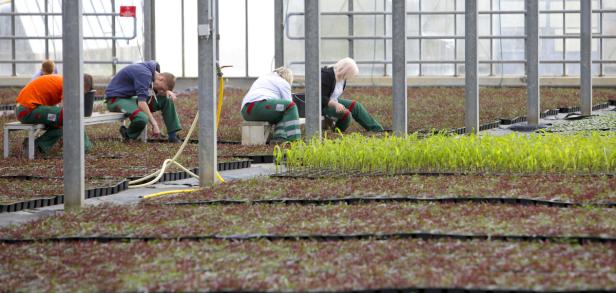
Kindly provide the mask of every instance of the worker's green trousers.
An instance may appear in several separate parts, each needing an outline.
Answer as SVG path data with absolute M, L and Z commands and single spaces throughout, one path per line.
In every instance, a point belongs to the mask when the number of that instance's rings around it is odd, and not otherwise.
M 134 139 L 138 138 L 141 133 L 148 123 L 148 116 L 138 108 L 136 96 L 131 98 L 108 98 L 106 102 L 108 110 L 112 112 L 118 112 L 125 113 L 131 122 L 128 128 L 128 134 L 129 138 Z M 157 111 L 161 111 L 167 132 L 168 133 L 176 132 L 182 129 L 179 118 L 176 112 L 175 106 L 172 100 L 165 96 L 159 96 L 155 98 L 150 98 L 148 102 L 149 110 L 153 113 Z
M 323 108 L 323 115 L 328 118 L 334 121 L 334 129 L 338 129 L 341 131 L 345 131 L 350 125 L 351 117 L 361 125 L 365 129 L 369 131 L 379 132 L 383 131 L 383 127 L 369 114 L 362 104 L 354 100 L 339 99 L 338 102 L 344 106 L 348 110 L 342 113 L 338 113 L 335 108 L 327 107 Z
M 63 108 L 56 106 L 44 106 L 40 105 L 31 110 L 20 105 L 16 109 L 16 114 L 19 121 L 23 123 L 32 124 L 45 124 L 45 133 L 35 140 L 35 148 L 47 155 L 57 141 L 62 138 L 63 130 L 62 131 L 63 119 Z M 92 145 L 87 135 L 84 132 L 84 148 L 87 153 L 91 149 Z
M 298 110 L 296 104 L 291 101 L 279 99 L 270 99 L 246 104 L 242 109 L 241 114 L 246 121 L 266 121 L 275 124 L 273 138 L 282 140 L 291 141 L 301 139 L 301 134 Z

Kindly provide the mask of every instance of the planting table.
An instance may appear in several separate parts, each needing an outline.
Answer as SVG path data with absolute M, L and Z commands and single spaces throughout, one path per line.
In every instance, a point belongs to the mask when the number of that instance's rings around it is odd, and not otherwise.
M 10 156 L 10 144 L 9 135 L 10 131 L 15 131 L 24 130 L 28 132 L 28 159 L 34 159 L 34 144 L 35 134 L 39 131 L 44 130 L 44 124 L 25 124 L 17 121 L 5 124 L 4 127 L 4 159 Z M 125 113 L 116 113 L 108 112 L 106 113 L 93 113 L 92 116 L 83 118 L 83 122 L 84 126 L 117 122 L 123 122 L 126 118 Z M 141 135 L 141 140 L 145 142 L 147 139 L 147 125 Z

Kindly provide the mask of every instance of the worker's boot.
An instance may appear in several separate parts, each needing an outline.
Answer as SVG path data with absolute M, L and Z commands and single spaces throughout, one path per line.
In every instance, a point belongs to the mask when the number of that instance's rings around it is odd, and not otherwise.
M 173 143 L 181 143 L 182 141 L 177 134 L 177 132 L 172 132 L 168 133 L 168 142 Z

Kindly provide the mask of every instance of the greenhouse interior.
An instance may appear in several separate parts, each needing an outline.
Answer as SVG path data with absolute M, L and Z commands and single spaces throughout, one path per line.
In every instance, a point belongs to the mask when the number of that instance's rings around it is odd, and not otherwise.
M 212 292 L 616 292 L 616 0 L 33 0 L 0 0 L 0 116 L 3 150 L 0 170 L 0 292 Z

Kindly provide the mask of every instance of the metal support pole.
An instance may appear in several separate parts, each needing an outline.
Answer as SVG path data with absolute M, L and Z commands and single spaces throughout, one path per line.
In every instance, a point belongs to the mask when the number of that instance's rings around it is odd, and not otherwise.
M 387 15 L 385 14 L 387 10 L 387 1 L 383 1 L 383 35 L 387 35 Z M 383 39 L 383 60 L 387 60 L 387 40 Z M 387 64 L 384 64 L 383 69 L 383 76 L 387 76 Z M 375 26 L 376 24 L 376 18 L 375 20 Z
M 216 89 L 215 46 L 215 22 L 212 18 L 216 15 L 212 11 L 212 0 L 198 0 L 198 36 L 199 64 L 198 66 L 199 76 L 199 177 L 200 186 L 205 187 L 210 186 L 216 183 L 217 161 L 217 143 L 215 119 L 216 115 Z
M 249 77 L 249 25 L 248 0 L 245 0 L 245 77 Z
M 599 14 L 599 34 L 603 36 L 604 30 L 603 25 L 604 17 L 604 13 L 602 12 L 600 13 Z M 604 60 L 604 51 L 603 46 L 604 42 L 602 37 L 599 40 L 599 49 L 598 47 L 599 53 L 599 60 Z M 599 63 L 599 76 L 604 76 L 604 63 Z M 604 9 L 603 0 L 599 0 L 599 9 L 602 10 Z
M 418 18 L 418 33 L 420 37 L 423 36 L 422 19 L 422 0 L 418 1 L 418 13 L 419 11 Z M 418 54 L 419 60 L 423 60 L 423 55 L 422 48 L 423 50 L 422 42 L 423 44 L 422 39 L 418 39 Z M 418 75 L 421 76 L 423 75 L 423 68 L 422 64 L 418 64 Z
M 150 0 L 151 2 L 151 16 L 150 14 L 151 19 L 150 26 L 151 24 L 150 33 L 150 37 L 152 46 L 150 49 L 151 54 L 151 58 L 152 60 L 156 60 L 156 26 L 155 28 L 156 20 L 156 0 Z
M 144 60 L 153 60 L 154 58 L 153 48 L 155 43 L 152 38 L 153 34 L 153 0 L 144 0 L 144 11 L 143 16 L 144 20 L 144 39 L 143 56 Z
M 275 16 L 274 24 L 275 42 L 275 68 L 284 66 L 284 19 L 285 15 L 284 14 L 284 5 L 283 0 L 275 0 L 274 4 Z
M 44 10 L 45 14 L 44 18 L 45 26 L 44 24 L 45 30 L 45 35 L 48 36 L 49 34 L 49 28 L 48 24 L 49 16 L 47 13 L 48 13 L 48 4 L 49 6 L 48 0 L 45 0 L 44 3 Z M 45 42 L 45 59 L 49 59 L 49 39 L 46 39 Z
M 539 71 L 539 0 L 526 0 L 526 32 L 527 36 L 526 43 L 526 51 L 527 91 L 528 114 L 527 112 L 528 125 L 533 126 L 538 126 L 540 117 L 540 94 Z
M 581 87 L 580 91 L 581 97 L 581 114 L 589 117 L 592 113 L 592 36 L 592 9 L 591 11 L 592 1 L 588 0 L 589 1 L 581 1 L 581 26 L 581 38 L 580 42 L 581 56 L 580 70 L 581 76 Z
M 82 0 L 63 0 L 62 4 L 63 18 L 63 69 L 64 77 L 63 86 L 64 98 L 63 131 L 64 147 L 63 154 L 64 184 L 64 200 L 65 210 L 78 210 L 84 205 L 85 184 L 84 179 L 85 174 L 84 159 L 84 137 L 83 114 L 83 46 L 82 23 Z
M 566 20 L 566 15 L 564 12 L 562 15 L 562 29 L 563 35 L 567 35 Z M 567 40 L 568 39 L 564 38 L 562 39 L 563 45 L 563 58 L 561 59 L 566 60 L 567 58 Z M 567 64 L 563 61 L 562 68 L 562 74 L 563 76 L 567 76 Z M 562 0 L 562 8 L 566 10 L 566 0 Z M 548 5 L 552 2 L 551 1 L 547 1 Z
M 494 60 L 494 54 L 493 50 L 494 46 L 494 39 L 490 39 L 489 42 L 490 42 L 489 49 L 490 53 L 489 54 L 489 60 Z M 494 27 L 493 18 L 494 20 L 494 15 L 489 15 L 490 19 L 489 21 L 489 25 L 490 35 L 495 35 L 493 28 Z M 490 64 L 489 74 L 490 76 L 494 76 L 494 64 Z M 491 0 L 489 2 L 489 9 L 490 11 L 494 11 L 493 6 L 493 1 Z M 499 22 L 502 20 L 499 14 Z M 500 59 L 502 59 L 502 53 L 501 51 Z M 502 39 L 499 39 L 499 42 L 502 42 Z M 499 6 L 499 10 L 501 10 L 500 4 Z M 502 35 L 502 31 L 498 33 Z
M 471 132 L 476 133 L 479 131 L 479 98 L 478 75 L 478 55 L 477 51 L 478 37 L 477 30 L 478 32 L 478 19 L 477 0 L 465 0 L 465 125 L 467 133 Z
M 354 15 L 349 13 L 348 18 L 348 35 L 350 36 L 354 36 Z M 348 55 L 350 58 L 354 58 L 354 40 L 349 38 L 348 43 Z M 354 12 L 354 0 L 348 0 L 348 12 Z
M 215 31 L 215 37 L 216 35 L 215 42 L 215 61 L 219 63 L 220 57 L 219 58 L 220 50 L 220 42 L 219 21 L 219 0 L 214 0 L 214 4 L 215 18 L 214 17 L 215 23 L 214 27 Z
M 185 15 L 185 1 L 181 0 L 181 52 L 181 59 L 182 77 L 185 77 L 185 48 L 185 23 L 184 19 Z
M 403 136 L 407 134 L 408 128 L 407 99 L 407 88 L 406 39 L 407 35 L 406 30 L 406 0 L 393 0 L 392 5 L 392 64 L 393 100 L 393 129 L 396 135 Z
M 117 72 L 117 44 L 115 40 L 111 40 L 112 46 L 112 57 L 113 61 L 112 66 L 112 73 L 114 76 Z M 115 37 L 116 35 L 116 18 L 115 14 L 116 10 L 115 5 L 116 4 L 115 0 L 111 0 L 112 17 L 112 21 L 111 25 L 112 29 L 112 36 Z
M 306 115 L 306 141 L 314 137 L 321 139 L 321 85 L 320 62 L 320 13 L 319 0 L 304 0 L 305 14 L 305 63 Z
M 454 39 L 454 60 L 458 60 L 458 39 Z M 457 20 L 458 14 L 454 14 L 453 16 L 454 20 L 454 35 L 458 36 L 457 24 Z M 453 64 L 454 68 L 454 76 L 457 77 L 458 75 L 458 64 L 455 63 Z M 457 6 L 458 1 L 453 1 L 454 9 L 455 12 L 459 11 Z
M 16 60 L 16 40 L 12 38 L 11 45 L 12 43 L 11 50 L 11 54 L 13 62 L 12 65 L 12 76 L 16 76 L 17 75 L 16 70 L 16 62 L 13 60 Z M 11 17 L 11 35 L 14 36 L 16 35 L 16 19 L 15 21 L 16 16 L 13 14 Z M 11 0 L 11 12 L 14 13 L 16 12 L 15 0 Z

